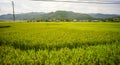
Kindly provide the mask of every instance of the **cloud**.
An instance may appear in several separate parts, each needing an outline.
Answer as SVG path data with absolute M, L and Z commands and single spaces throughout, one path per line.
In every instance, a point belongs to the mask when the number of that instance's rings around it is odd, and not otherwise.
M 4 1 L 5 2 L 0 2 L 0 14 L 11 13 L 12 11 L 11 2 L 7 1 L 6 2 Z
M 120 14 L 120 7 L 119 9 L 120 4 L 97 4 L 81 3 L 75 3 L 59 2 L 49 2 L 45 1 L 47 2 L 41 1 L 37 1 L 21 0 L 14 0 L 15 6 L 15 12 L 16 14 L 20 13 L 35 12 L 50 12 L 60 10 L 72 11 L 82 13 L 98 13 L 113 14 Z M 0 1 L 0 10 L 1 8 L 0 13 L 0 15 L 4 14 L 8 14 L 13 12 L 12 11 L 11 1 L 5 0 L 4 1 Z

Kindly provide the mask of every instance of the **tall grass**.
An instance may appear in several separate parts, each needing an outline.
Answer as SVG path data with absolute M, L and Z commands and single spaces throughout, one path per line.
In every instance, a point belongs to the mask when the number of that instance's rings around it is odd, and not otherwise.
M 120 23 L 114 23 L 106 22 L 108 23 L 98 22 L 51 22 L 29 23 L 23 23 L 17 22 L 19 23 L 0 23 L 0 48 L 1 52 L 0 57 L 0 61 L 1 65 L 23 65 L 48 65 L 93 65 L 116 65 L 120 64 Z M 9 26 L 10 27 L 5 27 L 5 26 Z

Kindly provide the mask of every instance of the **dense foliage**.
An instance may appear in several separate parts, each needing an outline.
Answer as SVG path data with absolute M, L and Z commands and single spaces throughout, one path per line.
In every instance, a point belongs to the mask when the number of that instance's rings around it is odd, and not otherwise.
M 77 22 L 58 22 L 60 23 L 54 22 L 50 22 L 52 23 L 46 22 L 41 22 L 39 23 L 0 23 L 0 65 L 119 65 L 120 63 L 120 23 L 105 23 L 101 22 L 97 23 L 93 22 L 89 23 L 90 22 L 81 22 L 83 23 Z

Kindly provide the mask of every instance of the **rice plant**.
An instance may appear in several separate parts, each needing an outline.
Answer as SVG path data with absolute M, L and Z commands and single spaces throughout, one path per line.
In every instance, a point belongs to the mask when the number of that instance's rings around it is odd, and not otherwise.
M 28 23 L 24 22 L 20 23 L 19 22 L 17 23 L 0 23 L 0 64 L 3 65 L 119 65 L 120 63 L 120 23 L 102 22 L 43 22 L 35 23 L 37 22 Z

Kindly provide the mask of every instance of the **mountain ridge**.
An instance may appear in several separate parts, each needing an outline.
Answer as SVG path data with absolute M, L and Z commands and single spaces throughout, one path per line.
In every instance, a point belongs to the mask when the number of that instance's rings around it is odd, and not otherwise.
M 15 14 L 16 18 L 16 20 L 63 20 L 61 21 L 66 20 L 85 20 L 98 19 L 102 19 L 116 17 L 120 16 L 120 15 L 114 14 L 108 14 L 94 13 L 86 13 L 88 14 L 84 13 L 78 13 L 70 11 L 58 11 L 54 12 L 50 12 L 48 13 L 42 12 L 31 12 L 27 13 Z M 13 18 L 12 14 L 8 14 L 4 15 L 0 15 L 0 20 L 12 20 Z

